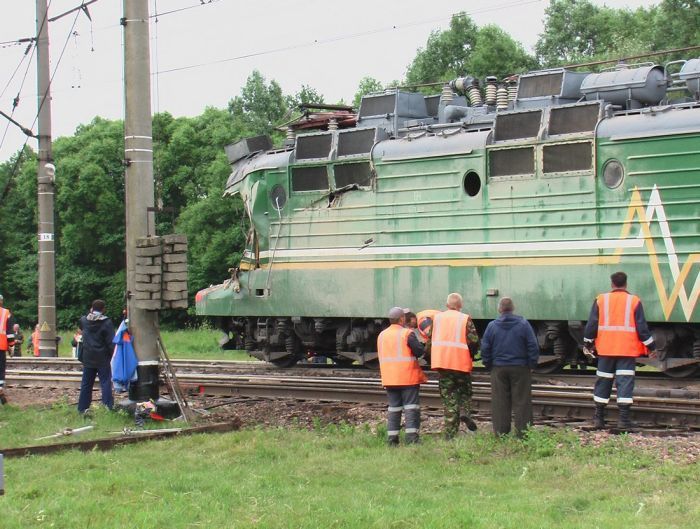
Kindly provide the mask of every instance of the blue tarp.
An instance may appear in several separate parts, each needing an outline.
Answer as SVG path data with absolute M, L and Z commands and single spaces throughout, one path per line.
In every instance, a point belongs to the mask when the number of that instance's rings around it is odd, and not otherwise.
M 137 368 L 138 362 L 128 330 L 128 320 L 123 320 L 118 328 L 113 341 L 115 347 L 111 362 L 112 379 L 114 386 L 116 392 L 124 392 L 128 390 L 130 383 L 137 381 Z

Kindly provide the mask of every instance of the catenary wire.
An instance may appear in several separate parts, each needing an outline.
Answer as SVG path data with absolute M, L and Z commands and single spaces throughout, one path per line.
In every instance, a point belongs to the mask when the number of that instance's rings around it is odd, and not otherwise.
M 61 62 L 70 39 L 73 34 L 80 11 L 78 11 L 68 32 L 60 54 L 50 78 L 48 86 L 41 103 L 37 111 L 31 126 L 28 128 L 32 129 L 36 123 L 53 81 Z M 27 145 L 30 138 L 27 136 L 19 153 L 12 170 L 0 196 L 0 204 L 2 204 L 11 187 L 22 160 Z M 46 23 L 46 18 L 43 19 L 42 26 Z
M 155 73 L 170 73 L 230 62 L 255 57 L 299 49 L 307 47 L 326 44 L 402 29 L 443 21 L 454 17 L 462 12 L 449 15 L 449 17 L 442 17 L 431 19 L 425 19 L 405 24 L 388 26 L 381 28 L 348 34 L 341 35 L 324 39 L 318 39 L 301 43 L 249 53 L 237 56 L 162 70 Z M 479 13 L 488 12 L 541 2 L 544 0 L 519 0 L 514 2 L 510 2 L 466 13 L 466 15 L 471 15 Z

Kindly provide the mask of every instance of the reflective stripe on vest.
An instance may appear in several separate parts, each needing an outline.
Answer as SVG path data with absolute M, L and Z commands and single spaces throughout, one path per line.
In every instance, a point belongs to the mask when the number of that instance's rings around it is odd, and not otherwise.
M 8 321 L 10 317 L 10 311 L 5 308 L 0 308 L 0 351 L 8 351 L 8 339 L 6 330 L 7 328 Z
M 427 380 L 416 359 L 413 355 L 408 345 L 408 337 L 412 331 L 402 327 L 397 324 L 393 324 L 379 335 L 377 344 L 382 386 L 400 386 L 417 385 Z
M 454 310 L 449 310 L 436 315 L 433 322 L 433 330 L 431 350 L 431 368 L 436 369 L 445 369 L 464 372 L 472 372 L 472 361 L 467 342 L 467 327 L 469 316 Z
M 602 356 L 618 356 L 637 357 L 645 354 L 646 348 L 638 338 L 634 314 L 639 302 L 639 298 L 624 291 L 612 291 L 598 296 L 596 302 L 598 306 L 599 318 L 598 332 L 595 342 L 598 353 Z

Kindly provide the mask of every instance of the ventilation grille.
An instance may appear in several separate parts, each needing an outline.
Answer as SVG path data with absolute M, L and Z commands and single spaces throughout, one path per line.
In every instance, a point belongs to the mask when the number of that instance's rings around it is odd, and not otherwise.
M 592 142 L 583 142 L 581 143 L 576 143 L 552 145 L 546 145 L 543 149 L 543 173 L 554 173 L 576 171 L 584 171 L 591 170 L 592 166 Z
M 532 138 L 538 135 L 540 127 L 542 110 L 511 114 L 500 114 L 496 117 L 494 137 L 495 141 L 500 141 L 517 139 Z
M 311 159 L 326 158 L 329 156 L 331 148 L 332 138 L 331 134 L 325 134 L 321 135 L 298 136 L 296 146 L 296 160 Z
M 334 169 L 335 181 L 336 187 L 339 188 L 354 184 L 365 187 L 371 185 L 371 177 L 370 164 L 366 162 L 336 165 Z
M 531 76 L 524 76 L 519 79 L 518 99 L 560 95 L 562 91 L 563 72 L 552 72 L 554 73 Z
M 489 153 L 489 169 L 491 177 L 496 177 L 516 175 L 529 175 L 534 174 L 534 147 L 525 147 L 523 148 L 500 150 L 491 150 Z
M 318 166 L 314 167 L 294 167 L 292 170 L 292 191 L 307 191 L 328 190 L 328 183 L 327 170 L 325 166 Z
M 372 128 L 373 129 L 363 129 L 347 132 L 343 132 L 338 135 L 338 156 L 356 155 L 369 153 L 374 142 L 376 129 Z
M 373 116 L 391 114 L 395 113 L 395 108 L 396 94 L 387 94 L 385 95 L 364 97 L 361 102 L 360 113 L 360 118 L 368 116 Z
M 599 104 L 593 105 L 584 105 L 572 107 L 553 108 L 550 112 L 549 129 L 549 134 L 554 135 L 585 132 L 593 132 L 598 121 L 600 108 Z

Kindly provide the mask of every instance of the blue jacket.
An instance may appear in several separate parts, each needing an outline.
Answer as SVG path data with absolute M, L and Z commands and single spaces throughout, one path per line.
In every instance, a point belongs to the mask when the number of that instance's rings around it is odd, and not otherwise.
M 116 391 L 121 392 L 128 390 L 130 383 L 137 380 L 137 369 L 138 361 L 133 346 L 130 334 L 129 334 L 126 319 L 120 325 L 114 338 L 115 349 L 111 364 L 112 378 L 114 385 Z
M 528 366 L 532 368 L 536 367 L 539 355 L 539 349 L 533 329 L 525 318 L 511 313 L 503 313 L 499 318 L 490 322 L 482 338 L 481 347 L 481 353 L 484 366 L 489 369 L 494 366 Z

